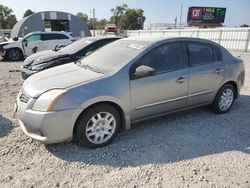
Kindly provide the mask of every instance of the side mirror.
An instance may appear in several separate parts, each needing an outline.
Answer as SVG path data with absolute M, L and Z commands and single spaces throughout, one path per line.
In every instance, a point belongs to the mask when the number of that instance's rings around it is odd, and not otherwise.
M 85 56 L 87 56 L 91 55 L 94 51 L 91 51 L 87 52 Z
M 152 68 L 148 66 L 142 65 L 138 67 L 135 69 L 135 71 L 134 75 L 136 79 L 145 77 L 149 76 L 153 76 L 155 72 L 155 69 Z
M 25 38 L 23 41 L 25 47 L 29 46 L 28 45 L 28 42 Z
M 18 37 L 15 37 L 11 40 L 16 41 L 20 40 L 19 39 Z

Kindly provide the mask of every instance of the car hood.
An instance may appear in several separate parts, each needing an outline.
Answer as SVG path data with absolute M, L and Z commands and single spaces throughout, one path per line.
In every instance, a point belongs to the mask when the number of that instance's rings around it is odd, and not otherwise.
M 35 65 L 43 63 L 59 58 L 64 57 L 69 55 L 67 54 L 61 53 L 51 50 L 46 50 L 48 51 L 44 51 L 36 53 L 26 58 L 23 64 L 25 66 Z
M 49 90 L 54 89 L 64 89 L 82 83 L 84 83 L 96 80 L 105 76 L 107 76 L 105 74 L 101 73 L 95 72 L 91 70 L 80 67 L 73 63 L 69 63 L 71 64 L 68 64 L 49 69 L 46 70 L 33 75 L 26 80 L 23 85 L 22 89 L 30 96 L 34 98 L 36 98 L 43 93 Z
M 0 43 L 0 45 L 6 45 L 12 43 L 17 42 L 23 39 L 21 38 L 20 37 L 18 41 L 14 41 L 13 39 L 10 39 L 6 41 Z

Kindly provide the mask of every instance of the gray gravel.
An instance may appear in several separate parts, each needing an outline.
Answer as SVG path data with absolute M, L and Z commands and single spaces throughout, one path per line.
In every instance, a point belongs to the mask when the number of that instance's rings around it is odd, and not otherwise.
M 21 85 L 20 73 L 18 71 L 21 63 L 0 62 L 0 170 L 0 187 L 127 187 L 250 187 L 250 60 L 250 53 L 234 53 L 240 55 L 246 61 L 247 79 L 242 95 L 235 103 L 231 111 L 223 115 L 216 115 L 207 108 L 201 108 L 187 111 L 151 120 L 133 125 L 132 130 L 119 135 L 111 145 L 93 150 L 78 147 L 72 143 L 66 143 L 51 145 L 44 145 L 36 142 L 24 135 L 20 128 L 16 119 L 12 117 L 15 96 Z

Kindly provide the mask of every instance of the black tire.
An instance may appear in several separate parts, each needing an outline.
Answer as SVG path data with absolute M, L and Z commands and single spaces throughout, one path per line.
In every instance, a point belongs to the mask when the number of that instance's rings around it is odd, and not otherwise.
M 90 148 L 94 148 L 101 147 L 105 146 L 111 143 L 117 135 L 120 129 L 121 125 L 121 118 L 119 113 L 115 108 L 110 105 L 106 104 L 100 104 L 90 108 L 86 111 L 81 114 L 77 121 L 75 126 L 74 137 L 74 141 L 80 146 L 85 146 Z M 91 118 L 95 117 L 95 116 L 100 113 L 107 113 L 112 114 L 113 118 L 115 119 L 115 123 L 116 125 L 114 129 L 113 130 L 112 136 L 109 139 L 102 143 L 94 143 L 90 141 L 92 139 L 90 138 L 88 139 L 86 130 L 88 125 L 91 120 Z
M 222 114 L 228 112 L 231 108 L 234 102 L 236 94 L 235 88 L 230 84 L 225 84 L 225 85 L 221 87 L 216 96 L 212 105 L 212 108 L 214 112 L 218 114 Z M 220 102 L 223 92 L 227 90 L 231 90 L 233 95 L 232 101 L 230 105 L 230 106 L 226 107 L 228 108 L 222 109 L 220 106 Z
M 17 48 L 12 48 L 14 49 L 9 49 L 7 52 L 7 56 L 8 60 L 13 61 L 19 61 L 23 59 L 23 54 L 21 50 Z

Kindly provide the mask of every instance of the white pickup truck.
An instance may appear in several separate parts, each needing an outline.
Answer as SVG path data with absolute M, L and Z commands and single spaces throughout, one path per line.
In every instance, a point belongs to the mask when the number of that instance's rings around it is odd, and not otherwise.
M 29 34 L 22 38 L 18 38 L 16 37 L 5 42 L 0 43 L 0 54 L 2 57 L 12 61 L 18 61 L 25 57 L 26 57 L 40 51 L 56 49 L 54 48 L 58 47 L 65 46 L 69 44 L 73 41 L 75 40 L 71 34 L 66 32 L 34 32 Z

